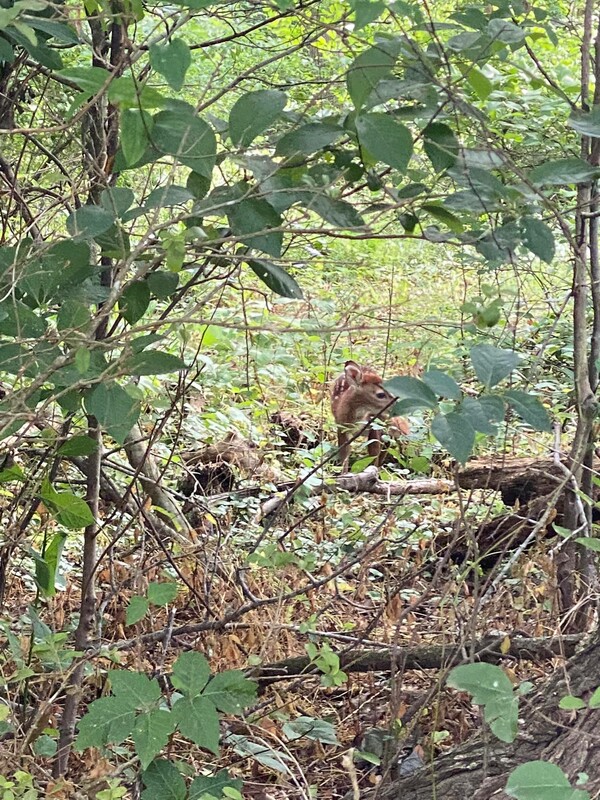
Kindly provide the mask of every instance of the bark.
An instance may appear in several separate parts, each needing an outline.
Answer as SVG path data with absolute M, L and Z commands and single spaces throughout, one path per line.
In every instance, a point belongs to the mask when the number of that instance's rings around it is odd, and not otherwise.
M 352 650 L 340 654 L 340 666 L 346 672 L 386 672 L 404 670 L 445 669 L 465 661 L 466 646 L 453 644 L 406 647 L 385 648 L 374 650 Z M 582 635 L 557 638 L 529 638 L 506 635 L 487 636 L 476 642 L 468 649 L 479 662 L 496 663 L 505 659 L 531 660 L 537 662 L 559 656 L 568 657 L 573 655 Z M 286 680 L 307 672 L 312 664 L 307 656 L 299 656 L 259 667 L 252 671 L 251 677 L 257 680 L 262 687 L 277 681 Z M 508 649 L 500 648 L 507 641 Z
M 568 661 L 564 670 L 559 670 L 531 696 L 521 701 L 519 734 L 514 742 L 508 744 L 498 741 L 490 734 L 479 733 L 463 745 L 438 757 L 417 772 L 385 783 L 361 796 L 366 800 L 433 800 L 509 800 L 502 790 L 510 773 L 519 765 L 528 761 L 541 759 L 555 763 L 566 773 L 573 785 L 581 771 L 591 776 L 585 788 L 593 798 L 600 792 L 600 740 L 597 735 L 598 711 L 593 709 L 576 712 L 561 711 L 557 708 L 561 697 L 570 694 L 587 699 L 600 683 L 600 636 L 597 630 L 590 644 L 580 653 Z

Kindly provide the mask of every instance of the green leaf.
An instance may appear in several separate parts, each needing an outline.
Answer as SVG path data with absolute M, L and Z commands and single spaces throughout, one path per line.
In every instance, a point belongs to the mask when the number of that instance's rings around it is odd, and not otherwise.
M 123 389 L 119 385 L 112 383 L 101 383 L 85 398 L 85 405 L 88 412 L 96 417 L 100 425 L 118 444 L 123 444 L 127 436 L 139 418 L 140 408 L 139 401 L 135 400 Z
M 186 368 L 185 362 L 179 357 L 166 352 L 155 350 L 147 350 L 137 353 L 126 361 L 125 368 L 129 374 L 138 376 L 145 375 L 156 375 L 174 373 Z
M 109 743 L 119 743 L 130 736 L 135 722 L 135 713 L 132 705 L 126 702 L 124 698 L 104 697 L 92 702 L 88 707 L 88 711 L 78 723 L 79 732 L 75 744 L 75 750 L 82 751 L 89 747 L 102 747 Z
M 337 745 L 339 744 L 333 724 L 321 719 L 317 719 L 307 716 L 300 716 L 294 720 L 284 724 L 283 729 L 284 734 L 290 741 L 303 737 L 326 744 Z
M 179 282 L 179 276 L 175 273 L 163 271 L 157 271 L 148 275 L 146 280 L 151 293 L 159 299 L 164 300 L 171 296 L 177 289 Z
M 134 200 L 134 192 L 128 187 L 110 187 L 102 191 L 100 201 L 103 208 L 104 208 L 115 217 L 120 218 L 130 207 Z
M 592 537 L 579 537 L 575 539 L 575 542 L 595 552 L 600 552 L 600 539 Z
M 150 290 L 146 280 L 134 280 L 125 287 L 119 300 L 119 308 L 124 318 L 131 324 L 135 324 L 138 320 L 142 318 L 147 309 L 150 302 Z
M 68 491 L 60 492 L 55 491 L 49 482 L 45 480 L 40 491 L 40 496 L 46 505 L 60 523 L 69 529 L 79 530 L 86 527 L 94 522 L 94 518 L 88 505 L 84 499 L 79 497 Z
M 449 168 L 453 167 L 456 163 L 459 151 L 459 143 L 454 133 L 450 127 L 443 123 L 435 122 L 429 124 L 423 131 L 423 143 L 424 149 L 436 172 L 441 172 Z
M 220 798 L 224 796 L 224 790 L 231 789 L 241 793 L 243 783 L 241 779 L 235 779 L 231 777 L 227 770 L 220 770 L 215 776 L 198 776 L 192 781 L 189 791 L 189 800 L 209 800 L 209 798 Z
M 93 439 L 86 435 L 79 435 L 70 438 L 63 443 L 58 450 L 57 454 L 65 457 L 76 456 L 87 456 L 97 451 L 98 443 Z
M 162 759 L 157 759 L 151 763 L 148 767 L 142 774 L 142 779 L 146 788 L 141 795 L 143 800 L 185 800 L 186 796 L 186 787 L 182 776 L 178 770 L 172 762 Z
M 554 237 L 552 231 L 548 225 L 539 219 L 532 217 L 524 217 L 521 221 L 523 240 L 524 245 L 533 253 L 546 263 L 551 263 L 554 257 L 555 251 L 555 246 Z
M 108 99 L 112 104 L 120 106 L 121 110 L 130 108 L 148 110 L 161 108 L 165 106 L 166 100 L 158 91 L 144 84 L 138 83 L 130 74 L 118 78 L 112 81 L 108 90 Z
M 473 702 L 478 705 L 484 705 L 495 700 L 505 700 L 513 697 L 513 686 L 506 674 L 500 667 L 490 664 L 479 663 L 462 665 L 454 668 L 450 672 L 447 682 L 448 686 L 455 689 L 469 692 L 472 696 Z
M 194 199 L 194 195 L 185 187 L 172 184 L 163 187 L 159 187 L 150 192 L 144 203 L 144 208 L 147 210 L 155 208 L 160 208 L 178 205 L 182 205 Z
M 126 625 L 129 626 L 135 624 L 145 617 L 149 609 L 149 602 L 145 597 L 134 595 L 130 599 L 126 612 Z
M 462 233 L 464 226 L 460 219 L 441 205 L 430 203 L 421 205 L 421 210 L 429 214 L 439 221 L 446 225 L 449 229 L 455 233 Z
M 47 328 L 47 324 L 44 319 L 35 314 L 29 307 L 22 302 L 11 297 L 0 303 L 0 334 L 13 337 L 37 339 L 42 337 L 45 333 Z
M 262 259 L 258 260 L 247 261 L 248 265 L 259 278 L 273 291 L 281 296 L 293 299 L 302 299 L 303 295 L 302 290 L 293 277 L 280 267 L 272 262 Z
M 423 374 L 422 380 L 436 395 L 454 400 L 457 400 L 463 395 L 460 387 L 452 377 L 436 368 L 432 368 Z
M 471 454 L 475 440 L 475 430 L 465 416 L 455 411 L 446 415 L 438 414 L 432 419 L 431 432 L 442 445 L 459 463 L 464 464 Z
M 198 746 L 209 750 L 218 756 L 219 750 L 219 741 L 220 735 L 219 716 L 212 702 L 202 696 L 191 698 L 178 698 L 173 707 L 173 713 L 177 722 L 179 731 Z
M 182 89 L 186 73 L 192 61 L 190 49 L 183 39 L 173 39 L 164 44 L 157 43 L 151 44 L 149 49 L 151 66 L 164 77 L 169 85 L 174 91 L 178 92 Z
M 468 69 L 466 77 L 469 84 L 480 100 L 485 101 L 493 90 L 493 85 L 489 79 L 477 68 L 471 65 Z
M 438 403 L 436 395 L 428 385 L 422 381 L 411 376 L 398 376 L 384 382 L 384 386 L 390 393 L 401 401 L 402 411 L 407 411 L 421 408 L 434 409 L 437 407 Z M 392 410 L 392 414 L 401 413 L 396 411 L 396 406 L 401 405 L 397 403 Z
M 60 332 L 72 330 L 82 332 L 87 332 L 92 322 L 89 307 L 85 304 L 75 300 L 71 300 L 67 299 L 60 307 L 57 317 L 57 328 Z
M 348 92 L 356 109 L 361 107 L 371 92 L 381 80 L 391 77 L 391 71 L 395 63 L 398 53 L 398 46 L 391 42 L 381 42 L 359 55 L 349 68 L 346 79 Z
M 502 380 L 510 375 L 520 362 L 520 358 L 514 351 L 501 349 L 488 344 L 481 344 L 471 348 L 470 355 L 474 370 L 478 378 L 486 387 L 490 388 L 494 386 Z
M 458 409 L 459 413 L 467 418 L 472 427 L 477 431 L 489 435 L 494 435 L 498 432 L 496 426 L 492 423 L 486 410 L 478 399 L 466 397 L 462 401 Z
M 207 684 L 211 674 L 209 665 L 205 657 L 197 652 L 192 651 L 180 654 L 173 667 L 171 679 L 173 686 L 184 694 L 189 697 L 194 697 L 199 696 Z
M 87 67 L 74 67 L 58 70 L 58 76 L 71 82 L 76 84 L 79 88 L 86 92 L 88 96 L 94 95 L 101 91 L 102 88 L 107 85 L 111 74 L 104 68 L 93 66 Z
M 211 180 L 208 178 L 193 171 L 191 171 L 186 182 L 186 186 L 192 193 L 196 199 L 201 199 L 205 197 L 209 190 L 211 185 Z
M 574 792 L 567 777 L 561 769 L 553 763 L 541 761 L 531 761 L 520 765 L 509 775 L 505 789 L 506 794 L 519 800 L 581 800 L 588 797 L 587 793 L 578 790 Z
M 600 686 L 594 690 L 588 701 L 588 707 L 593 709 L 600 707 Z
M 386 7 L 384 3 L 379 0 L 354 0 L 351 3 L 355 13 L 355 18 L 354 31 L 359 31 L 378 18 L 382 14 Z
M 486 704 L 484 715 L 486 721 L 489 725 L 491 730 L 497 738 L 504 742 L 510 743 L 515 740 L 518 730 L 518 697 L 514 696 L 510 698 L 497 699 Z
M 106 209 L 96 205 L 86 205 L 77 209 L 70 214 L 66 221 L 67 230 L 74 238 L 92 239 L 101 234 L 109 230 L 114 223 L 114 215 Z
M 579 697 L 568 695 L 561 698 L 559 702 L 559 708 L 566 710 L 579 710 L 587 707 L 585 702 Z
M 518 416 L 527 424 L 539 431 L 548 432 L 552 432 L 552 423 L 547 411 L 542 404 L 539 398 L 519 390 L 509 390 L 504 393 L 505 398 Z
M 365 222 L 353 205 L 342 200 L 336 199 L 321 193 L 304 193 L 300 199 L 300 204 L 309 210 L 314 212 L 324 220 L 336 228 L 349 229 L 365 226 Z
M 140 710 L 147 710 L 153 708 L 162 695 L 157 679 L 150 679 L 144 673 L 115 669 L 110 672 L 109 677 L 112 691 L 116 698 L 120 699 L 125 698 L 130 705 Z
M 140 160 L 146 151 L 151 137 L 154 121 L 152 117 L 147 111 L 136 108 L 122 110 L 120 116 L 120 143 L 123 156 L 127 166 L 133 166 Z
M 588 182 L 600 175 L 600 169 L 592 166 L 581 158 L 571 157 L 545 162 L 531 171 L 529 176 L 532 183 L 537 186 L 550 185 L 568 185 Z
M 473 702 L 484 707 L 484 716 L 496 736 L 506 742 L 511 742 L 516 738 L 518 722 L 518 698 L 515 694 L 512 684 L 506 675 L 499 667 L 489 664 L 468 664 L 454 668 L 451 672 L 447 682 L 450 687 L 469 692 L 473 698 Z
M 153 582 L 148 585 L 147 595 L 149 602 L 156 606 L 164 606 L 170 603 L 176 598 L 178 591 L 178 585 L 174 582 Z
M 0 484 L 9 483 L 14 481 L 18 481 L 23 482 L 25 479 L 25 475 L 23 471 L 19 465 L 13 465 L 0 471 Z
M 525 31 L 514 23 L 508 20 L 498 18 L 494 18 L 489 21 L 487 32 L 491 39 L 500 41 L 506 44 L 515 44 L 523 42 L 525 38 Z
M 339 139 L 345 132 L 343 128 L 331 122 L 310 122 L 282 136 L 277 143 L 275 151 L 277 155 L 286 156 L 292 156 L 298 154 L 310 155 L 327 147 Z
M 257 685 L 255 681 L 248 680 L 240 670 L 229 670 L 217 674 L 212 679 L 203 693 L 203 697 L 209 699 L 222 713 L 237 714 L 256 700 Z
M 36 572 L 36 582 L 44 597 L 51 597 L 55 595 L 56 591 L 56 579 L 62 553 L 67 537 L 65 533 L 58 533 L 52 539 L 45 550 L 43 556 L 35 556 Z
M 168 743 L 170 735 L 174 732 L 176 722 L 171 712 L 161 709 L 154 709 L 139 716 L 136 720 L 132 736 L 135 745 L 135 749 L 143 769 L 147 768 L 156 756 Z
M 240 238 L 249 247 L 258 249 L 274 257 L 280 257 L 283 238 L 282 231 L 270 231 L 271 228 L 279 228 L 282 224 L 282 220 L 279 214 L 265 200 L 250 198 L 238 202 L 227 209 L 227 214 L 233 233 Z
M 151 134 L 151 142 L 159 152 L 175 157 L 180 162 L 206 178 L 211 178 L 213 168 L 215 164 L 217 147 L 215 134 L 210 126 L 202 119 L 196 115 L 191 107 L 186 106 L 171 110 L 160 111 L 154 118 L 154 127 Z
M 287 96 L 284 92 L 277 90 L 258 90 L 245 94 L 236 101 L 229 115 L 229 135 L 234 145 L 246 147 L 261 133 L 265 130 L 279 117 L 287 102 Z
M 374 112 L 359 116 L 356 120 L 356 128 L 360 145 L 368 151 L 375 159 L 395 168 L 403 174 L 406 169 L 413 151 L 412 137 L 409 130 L 403 125 L 387 114 Z
M 578 111 L 573 111 L 568 121 L 569 125 L 583 135 L 595 138 L 600 138 L 600 105 L 595 105 L 589 113 Z

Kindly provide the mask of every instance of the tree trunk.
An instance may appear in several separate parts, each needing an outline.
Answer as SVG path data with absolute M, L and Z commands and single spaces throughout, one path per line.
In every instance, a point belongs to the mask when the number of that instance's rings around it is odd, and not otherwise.
M 437 758 L 417 772 L 385 783 L 363 797 L 375 800 L 433 800 L 509 800 L 502 790 L 510 773 L 523 762 L 542 759 L 556 764 L 567 774 L 573 786 L 581 771 L 591 776 L 584 788 L 595 798 L 600 790 L 600 740 L 597 735 L 599 710 L 563 711 L 557 707 L 562 696 L 571 694 L 586 700 L 594 689 L 600 685 L 600 633 L 596 631 L 590 644 L 580 653 L 568 661 L 564 670 L 559 670 L 535 693 L 521 700 L 520 731 L 515 741 L 509 744 L 501 742 L 488 732 L 478 734 L 463 745 Z

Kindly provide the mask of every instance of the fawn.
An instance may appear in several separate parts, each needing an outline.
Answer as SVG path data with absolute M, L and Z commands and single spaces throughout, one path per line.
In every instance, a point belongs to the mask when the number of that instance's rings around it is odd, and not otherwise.
M 383 387 L 381 378 L 371 367 L 358 365 L 355 361 L 347 361 L 343 373 L 334 381 L 331 391 L 331 407 L 337 425 L 338 435 L 339 457 L 342 463 L 344 472 L 348 471 L 350 448 L 349 440 L 357 429 L 388 407 L 393 405 L 394 396 Z M 381 465 L 383 457 L 381 443 L 382 431 L 369 426 L 365 429 L 369 439 L 368 451 L 377 467 Z M 409 431 L 408 422 L 400 417 L 395 417 L 392 421 L 395 432 L 406 435 Z

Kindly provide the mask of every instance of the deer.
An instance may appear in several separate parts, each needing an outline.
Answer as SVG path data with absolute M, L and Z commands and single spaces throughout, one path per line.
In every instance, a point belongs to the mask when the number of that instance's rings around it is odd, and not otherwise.
M 331 407 L 337 427 L 339 457 L 342 463 L 343 473 L 348 471 L 350 451 L 350 440 L 358 429 L 393 405 L 394 396 L 383 387 L 381 377 L 370 366 L 362 366 L 350 360 L 345 363 L 344 372 L 333 382 L 331 390 Z M 364 429 L 369 439 L 367 449 L 376 466 L 380 466 L 383 460 L 381 431 L 369 425 Z M 391 422 L 396 433 L 406 435 L 409 431 L 408 421 L 401 417 L 394 417 Z

